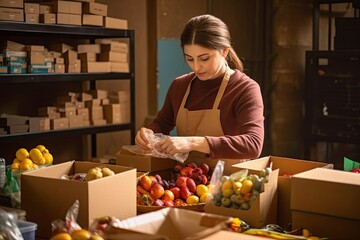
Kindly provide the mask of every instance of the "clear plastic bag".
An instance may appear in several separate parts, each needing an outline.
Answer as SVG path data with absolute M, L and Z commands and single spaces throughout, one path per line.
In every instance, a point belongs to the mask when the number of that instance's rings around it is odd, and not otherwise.
M 78 230 L 83 228 L 77 223 L 77 219 L 79 211 L 79 202 L 80 201 L 76 200 L 75 201 L 72 206 L 71 206 L 67 212 L 65 217 L 65 221 L 61 219 L 57 219 L 55 220 L 51 223 L 52 227 L 52 232 L 54 236 L 56 233 L 65 232 L 69 233 L 71 234 L 74 230 Z
M 168 136 L 160 133 L 154 133 L 151 131 L 146 131 L 147 137 L 149 141 L 149 145 L 151 149 L 147 151 L 145 151 L 136 145 L 128 145 L 121 147 L 124 149 L 138 155 L 145 155 L 155 157 L 164 158 L 168 158 L 184 163 L 188 157 L 189 153 L 177 153 L 173 155 L 167 154 L 160 152 L 154 147 L 154 146 L 161 140 Z
M 12 212 L 8 212 L 4 210 L 0 209 L 0 235 L 6 239 L 11 240 L 23 240 L 23 237 L 19 228 L 17 224 L 17 220 L 18 220 L 16 213 Z

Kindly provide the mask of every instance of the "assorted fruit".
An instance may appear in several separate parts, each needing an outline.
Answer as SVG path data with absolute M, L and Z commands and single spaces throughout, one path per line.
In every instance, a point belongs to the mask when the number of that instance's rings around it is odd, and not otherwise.
M 192 162 L 183 166 L 181 165 L 176 165 L 173 170 L 173 178 L 170 180 L 162 179 L 161 175 L 143 175 L 139 180 L 137 186 L 137 204 L 145 206 L 182 206 L 193 205 L 205 202 L 209 192 L 211 172 L 209 166 L 205 163 L 198 165 Z
M 269 180 L 269 175 L 272 171 L 271 168 L 266 168 L 261 171 L 259 175 L 255 174 L 249 174 L 247 169 L 234 173 L 229 176 L 225 175 L 218 179 L 214 185 L 215 186 L 212 193 L 212 197 L 213 203 L 217 206 L 238 209 L 247 210 L 251 207 L 251 203 L 264 191 L 265 182 L 266 184 Z
M 11 168 L 14 170 L 26 170 L 35 169 L 42 165 L 46 165 L 54 163 L 53 162 L 53 157 L 52 155 L 47 148 L 43 145 L 37 145 L 37 146 L 33 148 L 29 151 L 25 148 L 20 148 L 16 151 L 15 156 L 15 160 L 14 158 L 12 165 L 11 163 Z
M 72 180 L 85 181 L 89 181 L 99 179 L 104 177 L 116 175 L 114 174 L 116 173 L 109 168 L 105 166 L 98 166 L 88 170 L 86 173 L 77 173 L 73 175 L 67 176 L 69 175 L 63 176 L 61 177 L 64 179 Z

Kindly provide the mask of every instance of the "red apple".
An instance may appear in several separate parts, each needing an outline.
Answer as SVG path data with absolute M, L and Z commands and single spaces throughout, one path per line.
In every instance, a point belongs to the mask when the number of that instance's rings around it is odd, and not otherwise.
M 186 183 L 187 188 L 188 188 L 191 193 L 195 193 L 196 191 L 196 185 L 193 179 L 189 178 L 187 178 Z
M 174 166 L 173 171 L 173 172 L 178 173 L 180 173 L 180 170 L 184 167 L 178 164 Z
M 193 169 L 192 174 L 196 173 L 201 174 L 203 174 L 203 172 L 201 168 L 197 167 Z
M 183 176 L 189 177 L 191 174 L 193 170 L 193 168 L 189 167 L 184 167 L 180 170 L 180 174 Z
M 190 196 L 192 195 L 192 194 L 188 188 L 189 187 L 183 186 L 185 187 L 181 187 L 180 190 L 181 197 L 184 201 L 185 200 Z
M 181 194 L 180 196 L 180 188 L 178 187 L 174 187 L 170 189 L 169 189 L 172 193 L 173 191 L 174 197 L 174 199 L 180 198 Z
M 202 175 L 201 176 L 202 180 L 202 184 L 207 185 L 209 181 L 210 180 L 206 177 L 208 176 Z
M 164 193 L 165 190 L 164 190 L 163 186 L 158 183 L 156 183 L 152 185 L 150 189 L 150 194 L 156 199 L 161 198 Z
M 186 181 L 187 177 L 185 176 L 181 176 L 177 178 L 176 182 L 176 186 L 180 188 L 184 186 L 186 186 Z
M 209 167 L 206 163 L 201 163 L 199 167 L 201 168 L 204 174 L 207 174 L 208 173 L 210 168 Z
M 193 168 L 197 168 L 197 167 L 196 163 L 192 162 L 189 162 L 188 164 L 187 162 L 185 166 Z

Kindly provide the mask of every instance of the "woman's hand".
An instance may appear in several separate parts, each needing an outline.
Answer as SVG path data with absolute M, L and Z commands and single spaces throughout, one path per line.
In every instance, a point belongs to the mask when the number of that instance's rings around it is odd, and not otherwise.
M 144 150 L 148 150 L 150 149 L 148 135 L 150 133 L 154 134 L 152 133 L 154 132 L 150 129 L 143 127 L 137 132 L 135 139 L 135 144 L 139 147 Z
M 203 137 L 174 137 L 168 136 L 166 137 L 155 144 L 154 148 L 161 152 L 172 155 L 172 156 L 176 154 L 177 153 L 188 153 L 195 150 L 205 153 L 209 153 L 210 149 L 207 140 Z

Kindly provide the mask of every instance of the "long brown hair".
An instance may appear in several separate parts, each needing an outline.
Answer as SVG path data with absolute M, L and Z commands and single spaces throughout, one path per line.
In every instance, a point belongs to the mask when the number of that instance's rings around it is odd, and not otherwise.
M 226 58 L 226 60 L 230 68 L 239 70 L 243 72 L 243 64 L 237 55 L 231 44 L 231 38 L 230 33 L 226 24 L 220 19 L 212 15 L 206 14 L 191 18 L 186 24 L 183 31 L 181 35 L 181 46 L 182 48 L 186 45 L 196 44 L 206 48 L 217 50 L 221 50 L 225 48 L 229 48 L 229 52 Z

